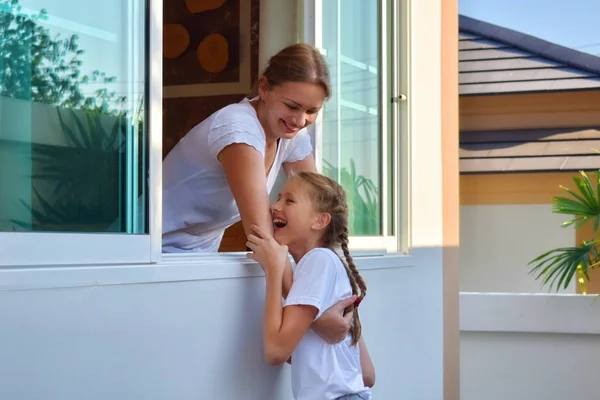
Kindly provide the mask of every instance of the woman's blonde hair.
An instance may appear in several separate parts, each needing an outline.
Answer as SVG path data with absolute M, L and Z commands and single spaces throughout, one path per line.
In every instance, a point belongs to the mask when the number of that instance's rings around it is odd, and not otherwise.
M 331 92 L 330 76 L 328 66 L 319 50 L 315 47 L 307 44 L 293 44 L 281 50 L 270 58 L 266 67 L 262 74 L 260 79 L 254 85 L 251 96 L 256 98 L 262 77 L 271 88 L 288 82 L 296 82 L 313 83 L 322 87 L 326 94 L 326 98 L 330 98 Z
M 316 211 L 329 214 L 332 218 L 322 237 L 322 246 L 329 248 L 337 254 L 336 248 L 341 248 L 345 259 L 341 261 L 345 267 L 352 289 L 352 293 L 362 300 L 365 296 L 367 290 L 366 285 L 355 264 L 348 248 L 348 208 L 345 191 L 337 182 L 321 174 L 306 172 L 298 172 L 291 175 L 290 179 L 297 179 L 308 187 Z M 354 308 L 353 323 L 350 331 L 352 338 L 352 345 L 356 344 L 361 336 L 361 325 L 357 308 Z

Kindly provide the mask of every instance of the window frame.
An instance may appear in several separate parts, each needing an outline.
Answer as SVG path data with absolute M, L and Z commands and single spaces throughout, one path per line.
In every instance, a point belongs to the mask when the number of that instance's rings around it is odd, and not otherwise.
M 0 232 L 0 267 L 29 266 L 123 264 L 136 264 L 154 262 L 160 260 L 161 242 L 161 227 L 160 218 L 150 218 L 149 234 L 128 234 L 36 232 Z M 148 211 L 149 215 L 155 215 L 160 208 L 160 198 L 155 188 L 161 185 L 162 139 L 162 0 L 130 0 L 127 12 L 129 17 L 139 15 L 139 9 L 143 10 L 144 16 L 131 20 L 128 41 L 137 36 L 136 26 L 143 21 L 145 25 L 144 33 L 145 37 L 140 42 L 144 43 L 147 78 L 145 83 L 147 138 L 150 148 L 148 162 L 148 188 L 150 195 Z
M 402 45 L 398 65 L 403 66 L 398 92 L 405 95 L 400 116 L 405 119 L 406 135 L 401 135 L 394 168 L 401 173 L 402 184 L 397 187 L 400 201 L 393 206 L 407 215 L 399 227 L 405 233 L 399 240 L 401 252 L 385 253 L 379 250 L 351 251 L 360 270 L 408 268 L 419 274 L 436 268 L 443 256 L 443 209 L 442 175 L 441 106 L 443 99 L 440 71 L 440 40 L 441 26 L 436 25 L 440 19 L 441 8 L 406 0 L 396 1 L 395 13 L 403 18 L 402 33 L 395 46 Z M 183 254 L 162 254 L 162 218 L 150 218 L 150 262 L 126 262 L 132 251 L 120 242 L 117 247 L 103 249 L 108 251 L 128 252 L 124 257 L 114 255 L 113 262 L 102 265 L 96 258 L 87 266 L 80 252 L 68 262 L 48 244 L 39 246 L 36 239 L 25 242 L 23 262 L 7 260 L 8 251 L 15 249 L 0 239 L 0 259 L 6 267 L 0 267 L 0 291 L 99 286 L 192 281 L 231 278 L 246 278 L 263 276 L 260 266 L 247 258 L 245 253 Z M 155 112 L 150 114 L 149 124 L 150 162 L 149 190 L 151 215 L 161 215 L 162 157 L 162 1 L 149 0 L 150 36 L 149 49 L 152 100 L 149 105 Z M 260 45 L 269 54 L 284 41 L 283 35 L 270 35 L 271 39 Z M 293 4 L 297 16 L 302 17 L 306 0 Z M 314 22 L 299 18 L 300 28 L 314 27 Z M 429 284 L 440 285 L 438 274 L 433 277 L 428 275 Z M 270 27 L 269 15 L 264 20 L 261 13 L 261 21 Z M 43 262 L 31 261 L 29 257 L 43 258 Z M 69 250 L 80 244 L 70 241 Z M 279 0 L 264 0 L 267 4 L 271 1 L 281 4 Z M 32 256 L 34 250 L 44 256 Z M 279 20 L 280 16 L 275 15 L 270 18 Z M 2 240 L 11 236 L 0 236 Z
M 149 147 L 148 170 L 149 215 L 158 217 L 149 218 L 149 235 L 67 233 L 0 232 L 0 267 L 124 265 L 132 265 L 137 273 L 141 273 L 137 266 L 149 264 L 169 265 L 194 264 L 228 265 L 232 263 L 248 264 L 245 252 L 210 254 L 175 255 L 162 253 L 162 136 L 162 0 L 148 0 L 146 10 L 146 28 L 148 40 L 146 44 L 147 79 L 147 139 Z M 411 198 L 410 179 L 412 173 L 410 156 L 410 101 L 395 102 L 397 109 L 394 130 L 397 142 L 392 150 L 393 162 L 390 166 L 402 184 L 394 185 L 392 198 L 396 234 L 368 237 L 354 236 L 350 238 L 351 251 L 354 256 L 371 260 L 379 256 L 410 256 L 410 202 Z M 391 65 L 394 71 L 403 70 L 402 74 L 390 74 L 393 93 L 403 93 L 393 97 L 405 100 L 411 80 L 408 59 L 410 53 L 409 26 L 410 12 L 408 0 L 394 0 L 392 10 L 394 17 L 394 29 L 390 44 L 397 52 Z M 322 0 L 305 0 L 298 3 L 299 19 L 298 40 L 317 45 L 316 29 L 320 21 L 315 13 L 315 4 Z M 320 117 L 313 130 L 318 131 L 322 123 Z M 318 134 L 315 143 L 315 153 L 319 152 Z M 408 259 L 401 263 L 411 263 Z M 240 272 L 240 277 L 247 274 Z
M 380 8 L 379 17 L 379 66 L 383 66 L 381 70 L 379 91 L 380 107 L 378 111 L 381 116 L 379 123 L 382 134 L 380 151 L 381 191 L 381 225 L 382 235 L 374 236 L 351 236 L 349 246 L 352 251 L 360 253 L 365 252 L 378 254 L 395 253 L 408 254 L 410 247 L 410 213 L 409 202 L 410 184 L 409 139 L 410 113 L 407 93 L 410 77 L 408 58 L 409 52 L 409 7 L 408 0 L 379 0 Z M 300 39 L 317 47 L 325 54 L 321 29 L 323 21 L 321 13 L 323 0 L 304 0 L 302 8 L 302 18 Z M 322 171 L 322 112 L 311 132 L 315 149 L 315 158 L 318 171 Z M 396 183 L 391 189 L 387 183 L 391 173 Z M 392 234 L 388 234 L 390 220 L 393 229 Z M 391 16 L 391 21 L 385 18 L 386 13 Z M 390 108 L 386 107 L 389 102 L 393 103 Z M 391 132 L 392 141 L 388 140 Z M 390 54 L 385 50 L 390 48 Z

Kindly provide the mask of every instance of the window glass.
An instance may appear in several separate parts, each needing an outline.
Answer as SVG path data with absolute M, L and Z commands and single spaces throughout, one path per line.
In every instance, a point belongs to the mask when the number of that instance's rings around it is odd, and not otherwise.
M 145 116 L 146 85 L 145 40 L 145 2 L 137 0 L 108 0 L 96 3 L 72 0 L 10 0 L 0 3 L 0 231 L 147 233 L 147 154 Z
M 322 0 L 322 44 L 327 61 L 331 69 L 333 97 L 324 107 L 322 129 L 322 171 L 342 184 L 348 195 L 350 211 L 350 234 L 357 236 L 379 236 L 383 234 L 382 221 L 391 217 L 384 207 L 382 185 L 384 178 L 381 167 L 392 169 L 383 150 L 383 138 L 390 133 L 382 122 L 382 108 L 390 105 L 381 103 L 381 90 L 388 90 L 382 86 L 382 79 L 387 70 L 380 65 L 381 45 L 380 2 L 359 0 Z

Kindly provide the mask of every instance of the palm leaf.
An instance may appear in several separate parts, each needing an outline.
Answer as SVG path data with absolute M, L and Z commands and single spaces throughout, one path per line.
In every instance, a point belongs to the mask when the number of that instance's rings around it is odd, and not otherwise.
M 541 279 L 544 285 L 550 283 L 550 287 L 554 286 L 557 291 L 562 287 L 566 289 L 575 275 L 579 266 L 586 277 L 589 280 L 588 270 L 599 263 L 597 247 L 600 241 L 594 240 L 591 241 L 584 241 L 579 247 L 569 247 L 554 249 L 547 252 L 539 256 L 530 262 L 529 265 L 536 264 L 529 273 L 536 275 L 536 279 Z
M 578 229 L 590 220 L 594 220 L 594 231 L 597 232 L 600 225 L 600 172 L 595 173 L 595 185 L 593 185 L 588 175 L 582 171 L 581 174 L 583 179 L 574 176 L 573 180 L 579 193 L 576 192 L 563 186 L 560 187 L 574 198 L 558 197 L 553 197 L 554 203 L 553 212 L 563 214 L 575 215 L 576 216 L 572 219 L 562 224 L 564 228 L 574 224 Z

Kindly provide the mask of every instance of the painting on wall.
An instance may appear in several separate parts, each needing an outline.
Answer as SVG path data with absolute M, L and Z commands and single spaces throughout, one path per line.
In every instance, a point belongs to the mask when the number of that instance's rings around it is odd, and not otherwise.
M 170 0 L 164 2 L 163 53 L 163 155 L 167 154 L 178 141 L 194 126 L 206 118 L 215 111 L 229 104 L 239 101 L 250 93 L 252 85 L 258 74 L 259 0 Z
M 163 93 L 165 98 L 239 94 L 249 92 L 251 86 L 253 29 L 257 31 L 258 27 L 257 21 L 253 24 L 252 0 L 171 0 L 164 3 Z

